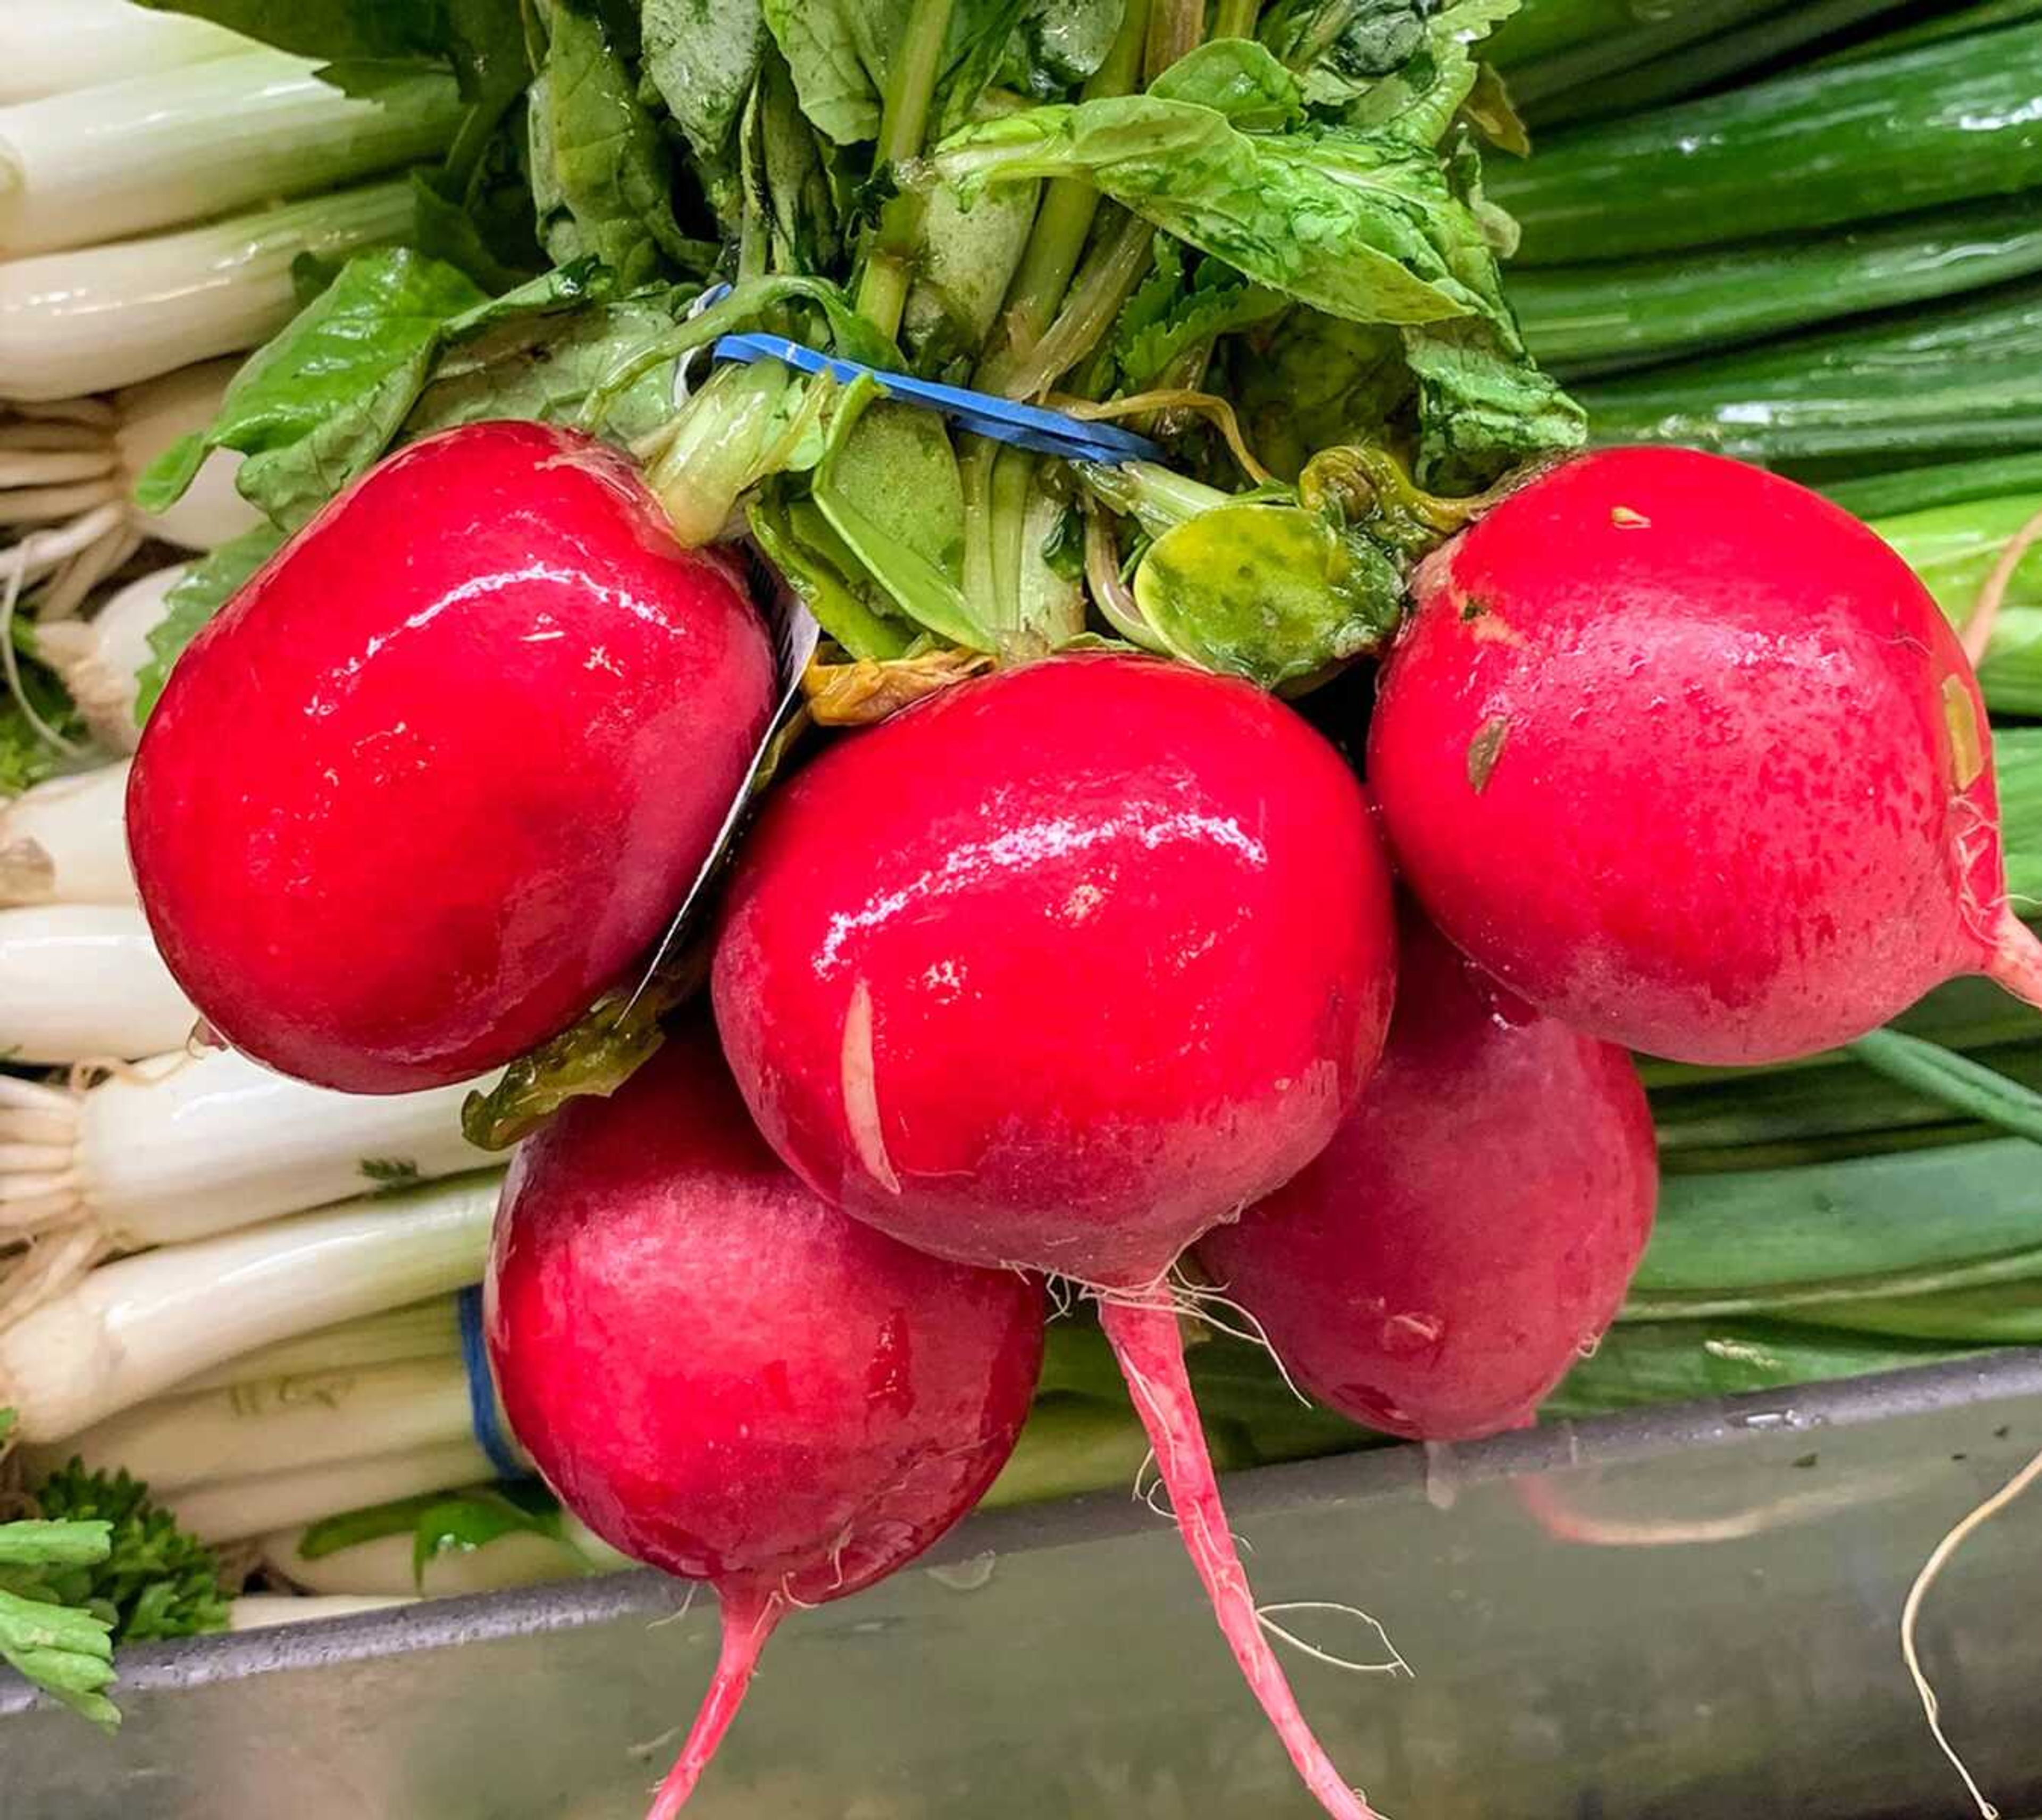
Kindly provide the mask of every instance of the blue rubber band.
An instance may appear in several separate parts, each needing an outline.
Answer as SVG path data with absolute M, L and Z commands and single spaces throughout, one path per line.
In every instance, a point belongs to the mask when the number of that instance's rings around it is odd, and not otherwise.
M 714 344 L 712 354 L 718 361 L 747 363 L 772 359 L 804 373 L 827 375 L 847 385 L 862 377 L 877 384 L 890 400 L 945 415 L 971 433 L 1066 460 L 1109 465 L 1164 459 L 1164 451 L 1155 442 L 1112 424 L 1077 419 L 1064 412 L 967 388 L 950 386 L 824 354 L 782 336 L 751 333 L 726 335 Z
M 483 1291 L 478 1284 L 462 1290 L 456 1298 L 461 1352 L 466 1377 L 472 1432 L 476 1441 L 501 1480 L 521 1480 L 531 1475 L 503 1424 L 488 1360 L 483 1332 Z

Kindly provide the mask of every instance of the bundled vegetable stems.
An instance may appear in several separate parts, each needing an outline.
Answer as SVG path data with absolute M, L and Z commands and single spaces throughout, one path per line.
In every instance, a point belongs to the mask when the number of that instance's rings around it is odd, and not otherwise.
M 1543 1405 L 1549 1418 L 1669 1397 L 1777 1388 L 2036 1339 L 2042 1250 L 2023 1184 L 2042 1137 L 2042 1049 L 2032 1017 L 1962 981 L 1845 1050 L 1791 996 L 1700 1024 L 1577 1001 L 1577 969 L 1506 1043 L 1482 1000 L 1464 1053 L 1440 1036 L 1470 989 L 1460 962 L 1416 920 L 1393 939 L 1383 868 L 1356 797 L 1302 720 L 1218 674 L 1287 698 L 1386 651 L 1413 609 L 1385 703 L 1459 638 L 1469 668 L 1547 630 L 1543 578 L 1511 565 L 1464 587 L 1437 560 L 1527 472 L 1597 440 L 1687 442 L 1789 468 L 1876 522 L 1981 658 L 2014 908 L 2042 903 L 2042 554 L 2019 545 L 2042 501 L 2028 72 L 2042 19 L 2020 4 L 1897 31 L 1877 0 L 1723 0 L 1644 21 L 1600 0 L 1533 0 L 1490 41 L 1535 120 L 1584 122 L 1514 150 L 1523 129 L 1478 63 L 1495 3 L 1360 9 L 1340 0 L 807 9 L 778 0 L 680 25 L 659 6 L 467 10 L 458 32 L 361 17 L 281 22 L 235 0 L 191 9 L 263 30 L 272 49 L 166 17 L 160 66 L 72 93 L 53 55 L 0 108 L 25 185 L 0 209 L 0 392 L 13 708 L 0 727 L 0 1384 L 46 1512 L 78 1522 L 0 1531 L 0 1654 L 105 1721 L 106 1612 L 59 1577 L 119 1558 L 121 1522 L 164 1543 L 142 1597 L 197 1629 L 220 1613 L 203 1545 L 256 1545 L 274 1581 L 329 1597 L 408 1596 L 598 1570 L 623 1558 L 717 1578 L 725 1653 L 656 1814 L 671 1814 L 728 1724 L 759 1649 L 790 1604 L 833 1597 L 911 1555 L 973 1503 L 1124 1485 L 1153 1447 L 1223 1630 L 1302 1775 L 1331 1812 L 1371 1811 L 1332 1770 L 1283 1680 L 1248 1598 L 1211 1469 L 1330 1451 L 1365 1438 L 1352 1419 L 1428 1439 L 1520 1420 L 1600 1333 Z M 984 814 L 955 792 L 1024 746 L 1043 761 L 1000 800 L 1148 878 L 1169 843 L 1066 799 L 1069 779 L 1122 766 L 1115 795 L 1139 809 L 1170 690 L 1202 704 L 1185 828 L 1254 828 L 1260 872 L 1208 893 L 1268 934 L 1294 908 L 1285 812 L 1314 790 L 1311 844 L 1359 857 L 1312 876 L 1350 947 L 1270 938 L 1356 1027 L 1282 1063 L 1286 1089 L 1210 1153 L 1172 1129 L 1167 1183 L 1127 1180 L 1027 1097 L 1062 1061 L 931 1049 L 931 1101 L 896 1065 L 881 1084 L 893 912 L 958 919 L 920 988 L 1013 982 L 993 969 L 1055 923 L 1057 962 L 1031 975 L 1017 1023 L 1078 1028 L 1195 888 L 1158 885 L 1148 921 L 1113 934 L 1111 894 L 973 898 L 983 866 L 942 832 Z M 1306 1289 L 1313 1222 L 1337 1222 L 1355 1180 L 1408 1187 L 1443 1248 L 1424 1143 L 1371 1131 L 1369 1100 L 1335 1133 L 1342 1056 L 1382 1046 L 1393 945 L 1404 1004 L 1373 1104 L 1452 1103 L 1542 1042 L 1602 1085 L 1536 1122 L 1551 1157 L 1495 1137 L 1518 1181 L 1599 1171 L 1602 1197 L 1558 1191 L 1600 1275 L 1522 1293 L 1550 1317 L 1535 1357 L 1354 1400 L 1367 1334 L 1323 1332 Z M 208 728 L 233 725 L 257 748 L 333 655 L 377 652 L 396 610 L 466 705 L 432 709 L 429 781 L 394 813 L 334 815 L 293 876 L 317 883 L 262 927 L 220 920 L 183 829 L 216 831 L 276 778 L 234 801 L 206 775 Z M 721 1043 L 658 1025 L 699 980 L 674 883 L 705 874 L 732 797 L 767 776 L 803 725 L 860 726 L 990 669 L 974 744 L 940 709 L 829 752 L 754 839 L 713 962 Z M 755 1338 L 805 1392 L 853 1370 L 880 1290 L 936 1375 L 838 1448 L 822 1390 L 721 1438 L 698 1414 Z M 595 652 L 552 648 L 569 595 L 503 595 L 537 652 L 480 662 L 449 609 L 484 560 L 473 501 L 521 499 L 519 588 L 584 590 L 624 608 Z M 630 1252 L 665 1287 L 656 1307 L 598 1271 L 575 1293 L 617 1298 L 596 1327 L 701 1319 L 700 1384 L 619 1376 L 548 1311 L 641 1214 L 667 1239 Z M 1145 439 L 1061 460 L 891 398 L 859 369 L 969 384 Z M 1577 529 L 1628 557 L 1700 490 L 1754 513 L 1756 477 L 1632 459 Z M 1186 1359 L 1164 1275 L 1180 1253 L 1224 1280 L 1343 1416 L 1300 1402 L 1256 1348 L 1213 1338 Z M 1464 947 L 1453 921 L 1455 842 L 1432 852 L 1380 712 L 1368 763 L 1405 876 Z M 958 1082 L 1012 1075 L 1010 1192 L 911 1153 L 969 1116 Z M 2009 914 L 1882 980 L 1883 1018 L 1915 989 L 1966 967 L 2042 990 L 2032 945 Z M 372 676 L 306 760 L 340 803 L 393 787 Z M 1458 815 L 1535 769 L 1535 705 L 1451 742 Z M 470 1291 L 498 1193 L 468 1171 L 569 1104 L 503 1213 L 488 1361 Z M 783 1211 L 751 1239 L 801 1288 L 802 1338 L 713 1253 L 730 1207 Z M 1199 1011 L 1237 1072 L 1288 1026 L 1275 975 Z M 744 601 L 736 564 L 691 552 L 742 539 L 790 595 L 776 653 Z M 1486 1258 L 1443 1287 L 1388 1261 L 1477 1337 L 1510 1268 Z M 1650 1215 L 1650 1138 L 1621 1042 L 1690 1058 L 1646 1065 L 1663 1174 L 1657 1234 L 1606 1334 Z M 553 1248 L 578 1183 L 618 1156 L 666 1159 L 609 1182 L 584 1250 Z M 94 108 L 158 123 L 103 170 L 63 154 Z M 1960 795 L 1981 786 L 1983 722 L 1954 671 L 1942 679 Z M 1098 1319 L 1057 1325 L 1007 1266 L 1055 1271 L 1097 1301 Z M 574 728 L 598 804 L 541 779 L 530 749 Z M 466 829 L 515 829 L 459 887 L 422 862 Z M 731 653 L 712 679 L 627 642 L 648 623 Z M 786 335 L 839 364 L 717 363 L 723 337 Z M 259 572 L 273 651 L 240 617 L 180 665 L 208 620 Z M 1252 717 L 1294 801 L 1218 763 Z M 1152 1086 L 1182 1058 L 1147 1054 L 1138 1000 L 1113 1072 Z M 191 113 L 242 102 L 231 157 L 185 144 Z M 618 732 L 639 696 L 690 704 L 686 734 Z M 417 954 L 388 962 L 392 881 L 416 880 Z M 521 951 L 441 954 L 511 920 L 468 913 L 514 904 Z M 1525 810 L 1459 843 L 1516 862 Z M 1788 52 L 1825 53 L 1784 76 L 1688 98 Z M 373 100 L 310 73 L 319 59 L 384 71 Z M 630 513 L 663 511 L 675 548 L 649 568 Z M 582 1528 L 526 1476 L 535 1460 L 610 1539 Z M 804 917 L 834 889 L 839 913 L 796 966 Z M 842 1490 L 867 1528 L 812 1516 L 805 1499 Z M 1030 672 L 1017 660 L 1090 645 L 1120 655 Z M 800 1483 L 771 1451 L 782 1429 L 813 1442 Z M 576 1412 L 610 1400 L 643 1460 Z M 1888 579 L 1864 541 L 1837 542 L 1868 591 Z M 1022 1207 L 1119 1208 L 1099 1231 Z M 200 1013 L 249 1056 L 187 1042 Z

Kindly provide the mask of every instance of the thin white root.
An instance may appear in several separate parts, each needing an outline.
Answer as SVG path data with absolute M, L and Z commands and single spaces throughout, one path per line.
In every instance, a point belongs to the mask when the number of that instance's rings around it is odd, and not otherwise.
M 0 1282 L 0 1332 L 8 1328 L 75 1284 L 93 1268 L 112 1254 L 113 1248 L 96 1227 L 80 1224 L 63 1233 L 38 1240 L 31 1245 Z
M 1983 664 L 1999 613 L 2017 572 L 2029 550 L 2042 539 L 2042 512 L 2038 512 L 2022 526 L 2007 544 L 1978 595 L 1962 632 L 1962 644 L 1967 656 L 1975 669 Z
M 13 639 L 13 621 L 24 583 L 28 551 L 33 538 L 17 546 L 6 578 L 4 592 L 0 592 L 0 674 L 3 674 L 8 690 L 39 737 L 58 750 L 75 755 L 81 749 L 45 722 L 25 692 Z
M 10 567 L 17 567 L 25 584 L 36 583 L 87 551 L 123 527 L 125 514 L 124 503 L 117 499 L 99 505 L 61 526 L 36 530 L 14 544 L 6 559 Z
M 1952 1558 L 1974 1532 L 1994 1517 L 2042 1478 L 2042 1454 L 2036 1455 L 2005 1485 L 1962 1519 L 1939 1543 L 1914 1580 L 1903 1607 L 1899 1633 L 1902 1658 L 1922 1703 L 1929 1727 L 1937 1745 L 1960 1778 L 1982 1820 L 2000 1820 L 2000 1810 L 1985 1796 L 1967 1764 L 1949 1740 L 1942 1723 L 1940 1702 L 1922 1665 L 1918 1645 L 1919 1617 L 1926 1595 Z M 2042 515 L 2029 526 L 2029 531 L 2042 535 Z
M 1399 1676 L 1416 1680 L 1415 1672 L 1398 1650 L 1381 1622 L 1361 1608 L 1331 1601 L 1294 1601 L 1258 1606 L 1256 1615 L 1265 1632 L 1314 1659 L 1337 1669 L 1357 1674 Z M 1272 1615 L 1302 1612 L 1330 1612 L 1356 1619 L 1374 1631 L 1389 1659 L 1386 1661 L 1362 1662 L 1338 1657 L 1302 1639 L 1283 1627 L 1271 1621 Z
M 75 617 L 95 590 L 140 549 L 143 539 L 140 532 L 124 522 L 75 558 L 44 589 L 35 603 L 38 624 L 60 623 Z

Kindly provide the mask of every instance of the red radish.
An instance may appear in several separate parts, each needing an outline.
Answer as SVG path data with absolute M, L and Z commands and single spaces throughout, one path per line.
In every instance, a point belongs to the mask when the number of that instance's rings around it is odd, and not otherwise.
M 754 1131 L 706 1030 L 680 1035 L 611 1099 L 577 1099 L 522 1149 L 503 1193 L 488 1282 L 485 1332 L 510 1425 L 563 1502 L 607 1542 L 637 1560 L 717 1587 L 723 1627 L 722 1655 L 694 1725 L 651 1811 L 656 1820 L 680 1810 L 734 1715 L 767 1638 L 787 1609 L 847 1596 L 912 1560 L 973 1506 L 1013 1451 L 1041 1369 L 1045 1305 L 1039 1279 L 938 1261 L 828 1208 L 780 1164 Z
M 1415 916 L 1401 920 L 1398 996 L 1382 1063 L 1370 1088 L 1319 1159 L 1245 1216 L 1201 1241 L 1197 1256 L 1217 1286 L 1256 1318 L 1284 1366 L 1325 1402 L 1367 1425 L 1415 1439 L 1474 1439 L 1527 1423 L 1547 1392 L 1615 1317 L 1650 1234 L 1657 1192 L 1654 1134 L 1645 1095 L 1629 1055 L 1528 1009 L 1482 974 Z
M 1310 1734 L 1259 1627 L 1193 1408 L 1165 1275 L 1184 1248 L 1300 1169 L 1329 1138 L 1379 1054 L 1391 996 L 1394 931 L 1387 876 L 1363 791 L 1334 751 L 1288 708 L 1242 683 L 1145 659 L 1090 655 L 1052 660 L 957 686 L 831 750 L 770 803 L 735 879 L 712 977 L 717 1015 L 739 1084 L 770 1142 L 814 1187 L 859 1218 L 939 1257 L 1057 1271 L 1102 1292 L 1102 1318 L 1149 1432 L 1187 1543 L 1233 1650 L 1307 1783 L 1333 1814 L 1366 1815 Z
M 1953 975 L 1988 973 L 2020 996 L 2042 1004 L 2042 948 L 2006 904 L 1987 722 L 1970 666 L 1933 600 L 1900 557 L 1845 512 L 1790 482 L 1719 457 L 1661 448 L 1593 453 L 1549 472 L 1505 501 L 1423 568 L 1416 614 L 1385 668 L 1367 770 L 1403 874 L 1447 937 L 1531 1003 L 1593 1034 L 1683 1061 L 1735 1065 L 1788 1058 L 1855 1039 Z
M 143 899 L 170 969 L 208 1019 L 233 1046 L 289 1075 L 358 1093 L 411 1091 L 472 1077 L 556 1033 L 628 970 L 656 936 L 711 847 L 771 712 L 774 663 L 768 637 L 731 567 L 676 543 L 653 497 L 622 457 L 581 434 L 527 422 L 466 426 L 420 442 L 380 465 L 329 506 L 205 629 L 180 660 L 142 740 L 127 797 L 130 840 Z

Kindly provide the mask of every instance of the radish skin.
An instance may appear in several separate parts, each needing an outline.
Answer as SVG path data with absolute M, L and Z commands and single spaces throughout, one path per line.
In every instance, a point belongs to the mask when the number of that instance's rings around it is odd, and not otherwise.
M 134 1061 L 186 1042 L 199 1017 L 163 965 L 140 909 L 115 905 L 62 904 L 0 909 L 0 1047 L 17 1063 L 53 1067 L 109 1060 Z
M 394 1093 L 440 1086 L 491 1069 L 553 1036 L 640 964 L 710 852 L 765 728 L 776 680 L 771 645 L 730 561 L 680 547 L 634 468 L 591 438 L 530 422 L 485 422 L 412 443 L 328 505 L 208 624 L 178 660 L 145 730 L 131 775 L 126 821 L 143 901 L 168 965 L 228 1042 L 285 1073 L 350 1093 Z M 220 729 L 229 726 L 243 763 L 219 762 Z M 220 889 L 224 855 L 235 856 L 235 889 Z
M 137 900 L 123 830 L 122 809 L 128 769 L 124 763 L 38 784 L 0 809 L 0 907 L 55 903 L 135 905 Z
M 763 1645 L 786 1609 L 846 1596 L 892 1573 L 936 1540 L 972 1507 L 1011 1453 L 1040 1372 L 1045 1309 L 1040 1281 L 1013 1271 L 974 1270 L 920 1255 L 826 1207 L 776 1160 L 751 1130 L 708 1034 L 683 1032 L 611 1099 L 576 1100 L 522 1148 L 503 1196 L 488 1280 L 485 1332 L 510 1424 L 562 1501 L 614 1548 L 669 1573 L 714 1584 L 721 1609 L 723 1649 L 707 1696 L 650 1812 L 661 1820 L 683 1807 L 738 1708 Z
M 1369 739 L 1369 774 L 1405 878 L 1443 932 L 1505 985 L 1589 1034 L 1677 1061 L 1734 1065 L 1794 1058 L 1856 1040 L 1953 976 L 1986 973 L 2029 1002 L 2042 1005 L 2042 946 L 2008 907 L 1987 721 L 1971 666 L 1934 599 L 1896 553 L 1841 510 L 1781 478 L 1714 456 L 1669 449 L 1618 449 L 1581 457 L 1538 477 L 1428 560 L 1417 580 L 1417 607 L 1385 668 Z
M 1333 1136 L 1379 1054 L 1392 992 L 1394 933 L 1388 878 L 1364 794 L 1336 754 L 1287 707 L 1245 684 L 1142 658 L 1058 658 L 957 686 L 824 755 L 770 802 L 735 877 L 712 974 L 715 1011 L 735 1074 L 763 1133 L 805 1180 L 855 1216 L 938 1257 L 1061 1272 L 1092 1287 L 1222 1631 L 1307 1787 L 1342 1820 L 1369 1815 L 1310 1731 L 1256 1616 L 1193 1405 L 1166 1275 L 1184 1248 L 1298 1172 Z
M 152 660 L 149 635 L 169 617 L 169 593 L 190 571 L 178 564 L 140 578 L 119 591 L 90 619 L 63 619 L 40 623 L 35 632 L 38 654 L 53 668 L 79 709 L 95 739 L 112 751 L 132 755 L 140 739 L 137 712 L 140 671 Z M 117 805 L 113 816 L 126 864 L 125 835 L 120 808 Z
M 1217 1288 L 1252 1316 L 1291 1376 L 1325 1403 L 1367 1426 L 1409 1438 L 1440 1441 L 1474 1439 L 1529 1424 L 1546 1395 L 1615 1318 L 1650 1234 L 1657 1195 L 1656 1145 L 1646 1096 L 1628 1055 L 1534 1012 L 1487 980 L 1413 914 L 1401 923 L 1398 998 L 1381 1069 L 1325 1153 L 1240 1221 L 1206 1235 L 1196 1255 Z

